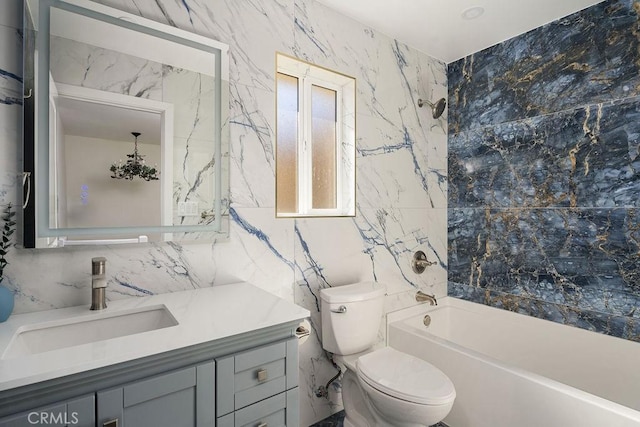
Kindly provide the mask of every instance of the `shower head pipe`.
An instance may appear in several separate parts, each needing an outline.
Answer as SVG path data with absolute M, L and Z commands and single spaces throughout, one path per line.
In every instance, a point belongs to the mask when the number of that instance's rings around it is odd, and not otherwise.
M 446 101 L 443 97 L 434 103 L 429 102 L 428 100 L 418 99 L 418 107 L 422 108 L 425 104 L 431 106 L 433 118 L 436 119 L 440 117 L 443 113 L 445 109 L 446 105 Z

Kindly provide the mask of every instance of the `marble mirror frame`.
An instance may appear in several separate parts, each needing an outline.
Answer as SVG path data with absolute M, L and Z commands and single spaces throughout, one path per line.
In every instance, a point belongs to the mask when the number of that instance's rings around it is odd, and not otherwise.
M 23 245 L 28 248 L 48 248 L 87 244 L 139 243 L 147 241 L 146 235 L 152 234 L 160 236 L 156 241 L 184 241 L 198 239 L 211 240 L 228 237 L 229 169 L 229 128 L 228 124 L 229 104 L 229 73 L 228 46 L 214 40 L 86 0 L 25 0 L 24 35 L 25 94 L 31 93 L 24 103 L 24 164 L 25 180 L 23 220 Z M 214 134 L 210 136 L 214 142 L 212 163 L 213 167 L 212 203 L 207 209 L 208 214 L 188 225 L 175 225 L 177 221 L 162 220 L 159 225 L 131 226 L 104 226 L 65 228 L 55 228 L 51 210 L 52 202 L 57 196 L 50 175 L 56 170 L 50 159 L 50 128 L 49 107 L 50 85 L 50 64 L 53 59 L 50 55 L 50 19 L 52 10 L 70 13 L 102 22 L 158 40 L 196 50 L 201 54 L 210 56 L 215 97 L 213 106 Z M 160 209 L 166 212 L 166 201 L 178 205 L 171 183 L 164 183 Z M 163 158 L 162 164 L 165 168 L 170 164 Z

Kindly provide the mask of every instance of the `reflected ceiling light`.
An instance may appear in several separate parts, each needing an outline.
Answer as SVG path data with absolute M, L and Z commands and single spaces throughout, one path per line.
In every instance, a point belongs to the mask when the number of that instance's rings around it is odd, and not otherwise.
M 133 180 L 136 176 L 146 181 L 159 180 L 159 172 L 156 165 L 155 167 L 146 166 L 144 159 L 144 155 L 138 154 L 138 137 L 142 134 L 138 132 L 131 132 L 135 139 L 134 144 L 134 150 L 133 154 L 127 154 L 128 159 L 126 163 L 123 163 L 122 160 L 115 162 L 111 165 L 110 170 L 112 173 L 111 177 L 115 179 L 124 179 Z
M 484 14 L 485 9 L 483 7 L 479 6 L 475 6 L 466 9 L 462 11 L 461 15 L 463 19 L 470 20 L 476 19 L 477 18 Z

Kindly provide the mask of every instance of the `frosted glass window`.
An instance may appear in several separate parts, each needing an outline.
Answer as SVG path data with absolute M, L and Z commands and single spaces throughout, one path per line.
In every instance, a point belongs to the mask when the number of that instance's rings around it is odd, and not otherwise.
M 276 213 L 278 217 L 355 216 L 355 80 L 351 77 L 278 53 L 277 60 L 276 92 L 277 96 L 276 153 Z
M 298 157 L 298 78 L 283 74 L 278 72 L 277 77 L 277 139 L 276 160 L 277 164 L 276 179 L 277 213 L 297 212 L 298 208 L 298 175 L 297 171 Z
M 336 125 L 337 118 L 336 91 L 312 84 L 311 97 L 311 114 L 312 120 L 311 125 L 312 157 L 312 208 L 317 209 L 336 209 L 337 199 L 336 180 L 337 176 L 336 153 L 337 144 Z

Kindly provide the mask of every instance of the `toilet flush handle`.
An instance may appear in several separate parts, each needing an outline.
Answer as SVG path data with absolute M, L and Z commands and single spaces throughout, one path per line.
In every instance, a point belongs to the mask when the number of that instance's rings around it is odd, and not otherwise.
M 331 312 L 340 314 L 348 312 L 347 311 L 347 307 L 343 305 L 342 305 L 335 309 L 331 309 Z

